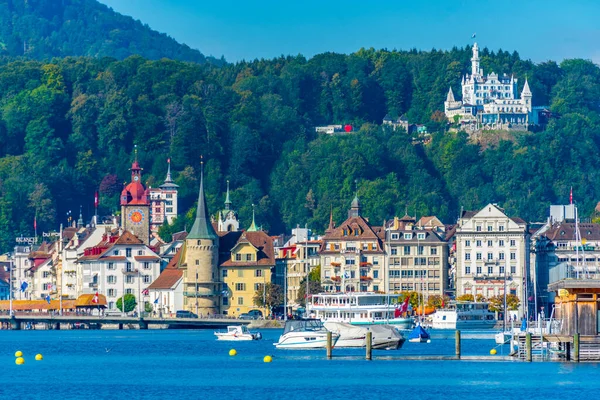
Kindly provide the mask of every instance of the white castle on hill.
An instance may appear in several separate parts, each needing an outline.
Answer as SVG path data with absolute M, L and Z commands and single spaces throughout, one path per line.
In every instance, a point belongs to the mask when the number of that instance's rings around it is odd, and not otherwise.
M 476 42 L 472 48 L 473 54 L 471 61 L 471 74 L 466 74 L 462 79 L 462 101 L 455 99 L 451 87 L 444 103 L 446 117 L 452 121 L 456 115 L 462 124 L 470 126 L 471 130 L 483 128 L 490 129 L 522 129 L 526 130 L 528 125 L 532 123 L 537 124 L 537 115 L 533 114 L 532 94 L 526 79 L 520 98 L 516 97 L 518 80 L 505 74 L 501 76 L 493 72 L 485 77 L 480 67 L 479 50 Z

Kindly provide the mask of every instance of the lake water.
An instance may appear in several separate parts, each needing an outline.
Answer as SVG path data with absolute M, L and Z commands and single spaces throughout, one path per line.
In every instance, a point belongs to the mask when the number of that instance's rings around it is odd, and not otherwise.
M 599 365 L 544 362 L 407 361 L 395 360 L 393 356 L 422 354 L 449 355 L 454 354 L 454 332 L 435 332 L 429 344 L 406 343 L 399 351 L 373 351 L 374 361 L 365 361 L 363 349 L 334 349 L 334 359 L 326 360 L 325 351 L 276 350 L 273 345 L 282 330 L 263 330 L 263 340 L 256 342 L 217 342 L 212 331 L 189 330 L 107 331 L 85 331 L 0 331 L 0 361 L 2 365 L 0 377 L 0 399 L 7 399 L 196 399 L 272 399 L 295 400 L 374 398 L 389 399 L 407 398 L 430 399 L 538 399 L 591 397 L 600 391 Z M 488 355 L 491 348 L 498 348 L 498 354 L 508 354 L 508 346 L 496 347 L 492 338 L 482 339 L 485 335 L 463 332 L 462 350 L 465 355 Z M 15 365 L 14 352 L 22 350 L 26 363 L 20 366 Z M 263 363 L 264 355 L 273 355 L 273 363 Z M 228 350 L 235 347 L 239 355 L 230 358 Z M 33 360 L 36 353 L 44 354 L 44 361 Z

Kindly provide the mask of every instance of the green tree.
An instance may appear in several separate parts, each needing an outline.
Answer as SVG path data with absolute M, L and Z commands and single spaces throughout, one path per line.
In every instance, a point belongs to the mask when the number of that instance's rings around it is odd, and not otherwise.
M 474 296 L 471 294 L 462 294 L 464 295 L 457 296 L 456 299 L 458 301 L 470 302 L 474 301 Z
M 296 301 L 300 306 L 305 307 L 306 305 L 306 279 L 303 279 L 301 282 Z M 322 293 L 323 289 L 320 282 L 318 281 L 309 280 L 309 294 L 315 294 Z
M 125 312 L 128 313 L 134 310 L 137 305 L 136 299 L 134 295 L 132 294 L 125 294 L 124 298 L 125 304 Z M 123 311 L 123 297 L 122 297 L 117 300 L 116 305 L 119 310 Z
M 489 310 L 495 312 L 504 312 L 504 295 L 498 295 L 488 299 L 489 303 Z M 520 300 L 516 295 L 512 294 L 507 294 L 506 301 L 507 309 L 513 311 L 518 309 L 520 304 Z
M 253 297 L 253 302 L 255 306 L 261 307 L 265 307 L 271 310 L 275 307 L 284 304 L 284 297 L 283 288 L 279 285 L 268 282 L 264 285 L 259 285 L 261 286 L 255 293 Z

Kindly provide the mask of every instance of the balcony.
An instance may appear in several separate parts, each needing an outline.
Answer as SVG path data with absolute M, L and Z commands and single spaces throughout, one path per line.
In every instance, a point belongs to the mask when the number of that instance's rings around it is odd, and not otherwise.
M 123 268 L 122 271 L 123 274 L 131 275 L 135 274 L 136 276 L 139 272 L 139 270 L 137 269 L 131 269 Z
M 513 280 L 512 275 L 507 275 L 505 276 L 504 274 L 500 275 L 484 274 L 475 274 L 473 277 L 474 280 L 479 281 L 504 281 L 506 278 L 506 281 L 511 281 Z
M 372 278 L 368 276 L 360 276 L 360 281 L 363 282 L 367 282 L 372 280 L 374 278 Z
M 360 262 L 360 267 L 365 267 L 369 268 L 367 267 L 372 267 L 373 264 L 370 262 Z
M 184 297 L 209 297 L 220 296 L 222 292 L 208 291 L 186 291 L 184 292 L 183 293 Z

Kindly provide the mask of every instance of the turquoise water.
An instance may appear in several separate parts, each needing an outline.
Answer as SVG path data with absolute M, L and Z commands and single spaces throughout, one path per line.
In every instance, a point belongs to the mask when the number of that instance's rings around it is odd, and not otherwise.
M 406 343 L 399 351 L 373 351 L 374 361 L 364 361 L 364 350 L 334 349 L 334 359 L 326 360 L 325 351 L 276 350 L 272 343 L 277 340 L 281 330 L 262 330 L 264 340 L 256 342 L 217 342 L 211 331 L 185 330 L 105 331 L 0 331 L 0 362 L 2 366 L 0 377 L 0 399 L 165 399 L 169 397 L 191 399 L 275 399 L 294 400 L 374 398 L 392 399 L 411 397 L 422 399 L 500 399 L 575 398 L 597 394 L 600 387 L 599 364 L 447 361 L 396 361 L 393 356 L 413 354 L 453 355 L 454 350 L 454 333 L 434 333 L 431 344 Z M 486 355 L 495 346 L 493 339 L 463 339 L 463 354 Z M 17 349 L 23 351 L 26 362 L 21 367 L 14 364 L 14 353 Z M 273 363 L 263 363 L 264 355 L 273 355 Z M 508 346 L 498 347 L 498 354 L 507 354 Z M 236 348 L 238 355 L 234 357 L 228 355 L 229 348 Z M 44 361 L 33 360 L 36 353 L 44 354 Z

